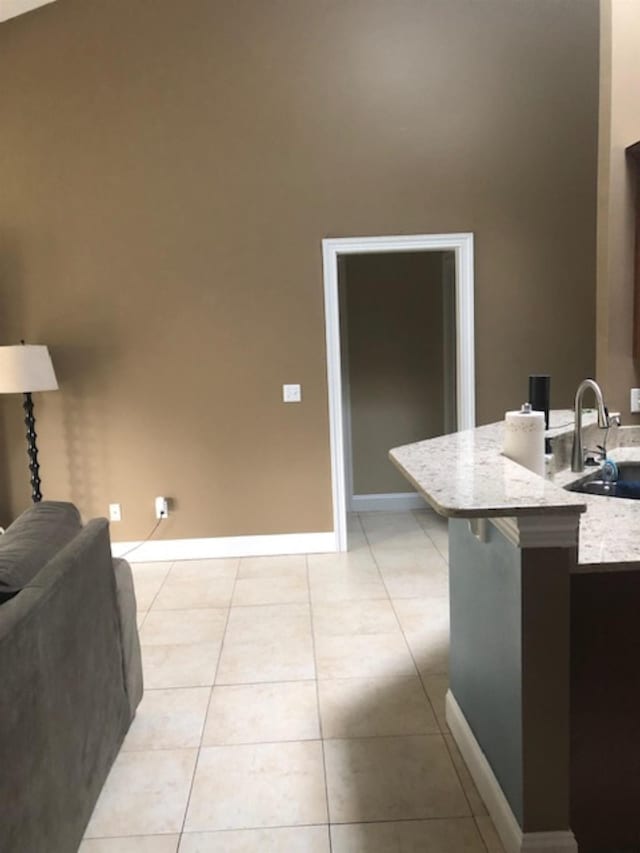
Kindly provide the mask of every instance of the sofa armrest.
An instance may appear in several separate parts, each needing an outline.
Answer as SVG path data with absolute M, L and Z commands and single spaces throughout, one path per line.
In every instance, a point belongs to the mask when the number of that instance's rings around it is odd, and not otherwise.
M 129 704 L 131 721 L 133 720 L 137 707 L 143 697 L 143 674 L 140 645 L 137 624 L 137 610 L 133 579 L 130 566 L 126 560 L 119 558 L 113 560 L 122 643 L 125 683 Z

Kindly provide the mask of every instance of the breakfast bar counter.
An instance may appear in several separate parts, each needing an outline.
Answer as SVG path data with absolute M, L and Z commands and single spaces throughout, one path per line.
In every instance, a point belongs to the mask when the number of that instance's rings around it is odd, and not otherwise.
M 554 456 L 549 475 L 544 479 L 502 455 L 503 426 L 500 422 L 390 450 L 390 458 L 439 515 L 451 518 L 483 518 L 579 515 L 579 550 L 576 571 L 599 571 L 640 568 L 640 501 L 575 493 L 565 490 L 565 486 L 583 476 L 570 471 L 570 445 L 573 429 L 573 411 L 559 410 L 550 413 L 550 435 Z M 608 456 L 617 462 L 628 461 L 640 462 L 640 427 L 619 427 L 610 429 Z M 584 414 L 585 435 L 600 443 L 603 430 L 597 429 L 595 413 Z
M 590 474 L 570 472 L 573 411 L 551 412 L 546 477 L 539 476 L 502 455 L 503 423 L 497 423 L 396 448 L 389 453 L 393 462 L 438 513 L 448 518 L 451 632 L 447 720 L 508 853 L 609 853 L 613 850 L 640 850 L 640 726 L 636 722 L 640 705 L 640 627 L 640 500 L 567 491 L 566 486 Z M 608 459 L 640 463 L 640 430 L 635 427 L 613 427 L 606 433 L 597 427 L 595 415 L 583 413 L 584 447 L 594 448 L 607 442 Z
M 562 514 L 580 514 L 587 509 L 582 497 L 565 491 L 552 482 L 541 477 L 502 455 L 503 423 L 496 423 L 473 429 L 442 436 L 391 450 L 389 455 L 392 461 L 439 514 L 450 518 L 499 517 Z

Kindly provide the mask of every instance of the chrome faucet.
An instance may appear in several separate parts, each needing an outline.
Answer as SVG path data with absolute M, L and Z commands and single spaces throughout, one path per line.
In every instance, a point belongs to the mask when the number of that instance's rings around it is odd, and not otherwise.
M 610 421 L 601 390 L 598 384 L 592 379 L 586 379 L 582 381 L 577 390 L 575 398 L 575 417 L 571 467 L 572 472 L 582 472 L 584 469 L 584 458 L 582 438 L 582 399 L 585 391 L 590 388 L 595 394 L 598 418 L 598 428 L 605 429 L 610 426 Z

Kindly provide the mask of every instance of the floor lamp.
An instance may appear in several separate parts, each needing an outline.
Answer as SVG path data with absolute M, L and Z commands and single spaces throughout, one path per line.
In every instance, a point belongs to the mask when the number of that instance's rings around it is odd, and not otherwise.
M 47 346 L 40 345 L 26 345 L 23 341 L 20 345 L 0 346 L 0 393 L 20 393 L 24 395 L 23 405 L 25 416 L 26 433 L 33 504 L 42 500 L 40 487 L 41 483 L 39 473 L 38 452 L 36 443 L 35 420 L 31 392 L 54 390 L 59 388 Z

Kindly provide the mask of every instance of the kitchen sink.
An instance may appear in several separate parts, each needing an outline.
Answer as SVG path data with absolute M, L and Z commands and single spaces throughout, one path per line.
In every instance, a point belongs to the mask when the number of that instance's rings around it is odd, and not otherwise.
M 617 463 L 618 476 L 615 481 L 609 482 L 602 479 L 602 469 L 598 468 L 573 483 L 568 484 L 565 488 L 570 491 L 594 495 L 632 499 L 640 499 L 640 462 Z

